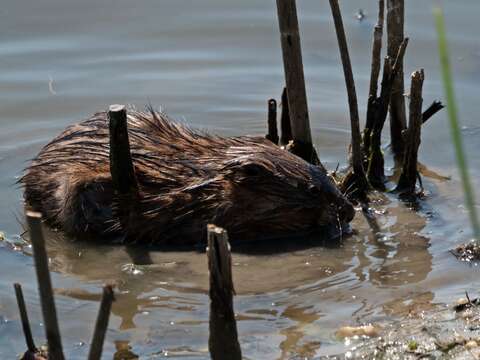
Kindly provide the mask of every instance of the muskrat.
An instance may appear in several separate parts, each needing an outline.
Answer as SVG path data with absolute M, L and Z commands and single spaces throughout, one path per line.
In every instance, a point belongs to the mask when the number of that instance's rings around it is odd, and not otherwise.
M 133 218 L 125 227 L 117 217 L 118 197 L 113 188 L 109 165 L 109 135 L 108 112 L 101 112 L 78 124 L 70 126 L 43 148 L 27 169 L 20 181 L 23 185 L 26 204 L 42 214 L 48 224 L 76 238 L 91 239 L 116 239 L 123 242 L 188 245 L 196 244 L 205 239 L 207 223 L 212 223 L 225 228 L 233 241 L 254 240 L 290 236 L 329 226 L 340 228 L 354 217 L 354 208 L 339 191 L 324 169 L 310 164 L 261 137 L 223 137 L 192 129 L 169 119 L 165 114 L 150 109 L 144 112 L 129 110 L 127 120 L 132 159 L 137 180 L 139 197 Z

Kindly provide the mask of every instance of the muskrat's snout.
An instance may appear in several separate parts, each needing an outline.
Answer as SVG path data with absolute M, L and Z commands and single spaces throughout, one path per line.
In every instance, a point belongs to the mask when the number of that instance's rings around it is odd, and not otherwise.
M 343 204 L 339 206 L 337 212 L 338 212 L 338 216 L 341 222 L 348 223 L 352 221 L 355 215 L 355 210 L 352 204 L 347 200 L 345 200 Z
M 355 209 L 351 203 L 345 198 L 340 194 L 333 202 L 330 202 L 330 207 L 327 213 L 326 212 L 327 217 L 320 220 L 320 225 L 332 224 L 336 227 L 340 226 L 342 228 L 348 228 L 348 224 L 352 221 L 355 215 Z
M 355 215 L 355 210 L 353 206 L 343 194 L 338 189 L 333 179 L 323 170 L 313 166 L 310 166 L 310 173 L 313 184 L 311 188 L 315 188 L 320 196 L 320 203 L 325 204 L 325 203 L 330 204 L 327 218 L 328 221 L 335 224 L 339 221 L 345 224 L 347 224 L 352 221 Z

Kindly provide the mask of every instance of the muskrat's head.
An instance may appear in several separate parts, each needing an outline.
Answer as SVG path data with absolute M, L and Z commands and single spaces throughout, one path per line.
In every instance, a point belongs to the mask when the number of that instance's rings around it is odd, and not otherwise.
M 226 182 L 224 186 L 227 201 L 220 215 L 227 228 L 244 238 L 271 237 L 288 236 L 328 227 L 334 227 L 338 235 L 354 217 L 354 208 L 346 198 L 339 191 L 333 181 L 322 168 L 310 164 L 284 150 L 266 143 L 258 143 L 251 146 L 232 146 L 227 150 L 230 160 L 223 162 L 221 172 Z

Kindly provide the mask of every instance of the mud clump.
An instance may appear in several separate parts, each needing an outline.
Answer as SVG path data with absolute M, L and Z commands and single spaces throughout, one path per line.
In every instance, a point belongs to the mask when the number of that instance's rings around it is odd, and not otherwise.
M 422 312 L 419 316 L 409 316 L 404 319 L 382 325 L 382 331 L 379 336 L 371 337 L 355 337 L 350 339 L 349 348 L 341 358 L 362 359 L 463 359 L 479 358 L 480 354 L 480 312 L 479 301 L 475 299 L 460 306 L 458 303 L 452 306 L 443 305 L 426 313 Z

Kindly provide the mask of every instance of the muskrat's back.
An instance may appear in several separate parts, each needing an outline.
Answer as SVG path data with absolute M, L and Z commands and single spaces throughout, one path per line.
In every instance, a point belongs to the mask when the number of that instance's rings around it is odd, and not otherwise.
M 267 140 L 256 137 L 243 137 L 225 138 L 197 131 L 171 121 L 165 115 L 153 111 L 147 112 L 129 111 L 128 128 L 132 159 L 139 189 L 139 201 L 133 208 L 135 213 L 127 226 L 121 224 L 117 213 L 119 202 L 112 185 L 109 162 L 109 134 L 107 112 L 98 113 L 82 123 L 71 126 L 45 146 L 34 160 L 21 180 L 25 188 L 25 200 L 28 205 L 41 212 L 48 223 L 77 238 L 114 239 L 136 242 L 191 244 L 201 241 L 204 237 L 206 224 L 211 222 L 226 228 L 233 239 L 244 240 L 281 236 L 300 231 L 308 231 L 325 224 L 337 224 L 339 219 L 348 222 L 353 216 L 353 209 L 322 170 L 279 148 Z

